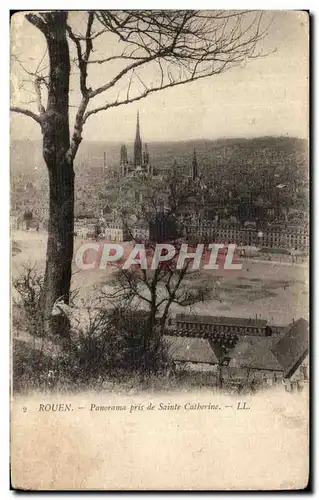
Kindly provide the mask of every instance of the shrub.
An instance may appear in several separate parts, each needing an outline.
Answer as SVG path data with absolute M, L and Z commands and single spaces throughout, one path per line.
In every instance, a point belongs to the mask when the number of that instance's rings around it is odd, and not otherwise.
M 13 390 L 18 391 L 26 391 L 35 389 L 44 390 L 52 389 L 67 390 L 96 388 L 106 381 L 121 381 L 136 378 L 141 381 L 151 374 L 157 375 L 165 371 L 169 361 L 169 356 L 162 342 L 151 340 L 145 353 L 145 339 L 148 334 L 148 313 L 118 308 L 109 309 L 98 307 L 89 307 L 85 303 L 82 308 L 69 309 L 71 316 L 74 311 L 79 311 L 79 324 L 70 320 L 71 328 L 69 339 L 45 339 L 43 326 L 44 318 L 41 303 L 44 278 L 35 268 L 25 266 L 21 275 L 15 279 L 13 284 L 18 296 L 13 303 L 13 328 L 15 333 L 13 343 Z M 81 313 L 85 318 L 81 322 Z M 65 318 L 61 312 L 61 319 Z
M 43 336 L 43 323 L 44 319 L 43 312 L 43 308 L 41 302 L 43 289 L 44 279 L 43 275 L 38 272 L 36 268 L 28 265 L 24 265 L 22 273 L 18 277 L 13 279 L 13 286 L 17 293 L 17 298 L 13 298 L 13 307 L 15 314 L 13 315 L 13 319 L 23 321 L 25 330 L 32 335 L 40 337 Z M 21 323 L 18 322 L 17 326 L 21 327 Z

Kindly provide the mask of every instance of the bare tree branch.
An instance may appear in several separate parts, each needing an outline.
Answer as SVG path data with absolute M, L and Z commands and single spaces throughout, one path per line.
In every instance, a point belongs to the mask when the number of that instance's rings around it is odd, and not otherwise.
M 23 114 L 29 117 L 33 118 L 33 120 L 34 120 L 41 125 L 42 123 L 41 117 L 33 112 L 27 109 L 22 108 L 13 106 L 14 107 L 10 107 L 10 111 L 18 113 Z
M 84 121 L 83 117 L 89 101 L 89 90 L 87 87 L 87 65 L 93 46 L 91 36 L 91 32 L 94 19 L 94 12 L 89 12 L 88 16 L 85 40 L 85 51 L 82 55 L 82 51 L 80 39 L 74 34 L 70 26 L 67 24 L 67 30 L 70 37 L 76 46 L 78 58 L 78 64 L 80 71 L 80 87 L 82 95 L 82 99 L 76 115 L 73 133 L 67 155 L 69 162 L 73 160 L 75 156 L 82 139 L 82 133 Z
M 36 99 L 38 110 L 41 116 L 45 111 L 45 109 L 43 105 L 42 105 L 41 86 L 41 78 L 37 77 L 35 80 L 34 84 L 37 98 Z
M 43 75 L 39 73 L 39 68 L 45 56 L 46 52 L 45 50 L 44 53 L 35 71 L 31 71 L 27 69 L 17 56 L 13 55 L 13 60 L 17 62 L 22 69 L 30 78 L 22 80 L 27 83 L 31 83 L 34 88 L 34 93 L 37 98 L 31 102 L 36 102 L 40 116 L 46 111 L 42 103 L 42 98 L 41 87 L 43 84 L 47 87 L 48 84 L 46 79 Z
M 149 94 L 218 74 L 236 65 L 244 63 L 248 60 L 262 55 L 261 51 L 255 52 L 256 46 L 267 34 L 268 27 L 261 29 L 263 13 L 259 11 L 228 11 L 164 10 L 150 10 L 136 11 L 124 10 L 122 11 L 89 11 L 85 34 L 80 34 L 68 24 L 67 29 L 68 34 L 75 46 L 77 55 L 76 62 L 80 72 L 80 87 L 82 98 L 76 117 L 70 148 L 68 152 L 69 157 L 73 158 L 82 139 L 83 125 L 89 117 L 96 113 L 143 99 Z M 89 64 L 106 65 L 113 62 L 123 63 L 122 68 L 105 83 L 93 90 L 87 86 L 87 70 Z M 95 50 L 93 41 L 107 32 L 119 41 L 121 52 L 90 60 L 90 55 Z M 87 109 L 90 101 L 120 84 L 125 79 L 126 88 L 123 100 L 119 98 L 121 90 L 117 90 L 116 98 L 108 99 L 105 104 Z M 47 36 L 50 18 L 46 12 L 37 14 L 27 14 L 27 19 Z M 42 81 L 36 79 L 35 88 L 39 113 L 43 112 L 40 84 L 46 82 L 44 77 Z M 152 81 L 148 81 L 143 73 L 144 67 L 154 64 L 154 71 L 148 72 L 152 77 Z M 93 31 L 93 25 L 96 20 L 103 28 Z M 142 91 L 135 85 L 138 81 L 143 85 Z M 33 77 L 38 71 L 44 58 L 44 54 Z M 159 74 L 156 81 L 156 66 Z
M 258 43 L 266 36 L 268 27 L 261 30 L 262 12 L 242 11 L 225 13 L 218 11 L 100 11 L 95 14 L 97 18 L 107 31 L 115 35 L 125 48 L 120 54 L 90 61 L 102 64 L 116 60 L 124 62 L 128 60 L 129 64 L 125 66 L 105 84 L 89 92 L 87 96 L 91 99 L 111 89 L 128 76 L 126 99 L 121 100 L 117 98 L 86 112 L 83 118 L 85 122 L 91 115 L 107 109 L 140 100 L 151 93 L 191 82 L 203 78 L 216 75 L 251 58 L 256 57 L 255 50 Z M 153 82 L 147 82 L 142 75 L 134 70 L 152 64 L 157 65 L 159 72 L 159 84 L 154 84 L 154 72 L 152 72 Z M 132 91 L 132 83 L 134 76 L 143 84 L 143 92 Z
M 36 14 L 26 14 L 26 19 L 33 25 L 39 29 L 42 33 L 46 35 L 48 33 L 48 29 L 47 24 L 44 19 L 45 19 L 44 14 L 34 15 Z
M 198 76 L 185 80 L 173 82 L 173 81 L 161 86 L 161 85 L 151 88 L 145 90 L 144 92 L 137 96 L 129 99 L 125 99 L 121 101 L 115 100 L 112 102 L 88 111 L 85 114 L 83 119 L 85 123 L 90 116 L 99 112 L 104 111 L 113 107 L 116 107 L 138 101 L 144 98 L 148 95 L 155 92 L 187 83 L 191 81 L 195 81 L 206 77 L 208 75 L 198 75 Z
M 100 59 L 92 60 L 88 61 L 88 64 L 100 64 L 100 65 L 105 63 L 117 60 L 139 60 L 143 59 L 140 57 L 136 57 L 133 55 L 129 56 L 127 55 L 122 54 L 117 56 L 112 56 Z
M 82 49 L 80 40 L 73 32 L 71 27 L 67 24 L 67 31 L 71 39 L 74 43 L 76 47 L 78 60 L 78 64 L 80 71 L 80 86 L 81 92 L 83 97 L 86 97 L 88 93 L 86 82 L 87 78 L 87 65 L 93 46 L 92 41 L 90 37 L 94 16 L 93 12 L 90 12 L 88 15 L 87 27 L 85 41 L 85 51 L 82 55 Z

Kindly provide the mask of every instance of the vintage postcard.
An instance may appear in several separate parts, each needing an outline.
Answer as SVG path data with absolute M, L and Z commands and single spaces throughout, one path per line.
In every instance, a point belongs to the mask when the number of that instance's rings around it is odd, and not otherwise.
M 11 16 L 11 292 L 11 487 L 20 490 L 210 490 L 301 490 L 309 485 L 309 102 L 309 13 L 304 11 L 192 10 L 140 10 L 66 11 L 20 11 Z

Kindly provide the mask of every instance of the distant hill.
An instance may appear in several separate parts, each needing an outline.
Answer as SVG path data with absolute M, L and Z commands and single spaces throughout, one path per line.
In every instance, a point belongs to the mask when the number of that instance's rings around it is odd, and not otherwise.
M 155 169 L 164 170 L 171 169 L 175 161 L 184 173 L 190 173 L 194 148 L 196 152 L 200 173 L 207 182 L 214 184 L 214 193 L 218 193 L 219 198 L 227 198 L 230 191 L 239 199 L 246 197 L 249 189 L 249 196 L 274 204 L 278 183 L 289 187 L 281 195 L 281 202 L 289 206 L 296 204 L 300 207 L 306 205 L 303 200 L 307 198 L 308 182 L 308 141 L 299 138 L 282 136 L 284 137 L 264 137 L 245 139 L 234 139 L 202 140 L 171 142 L 148 142 L 150 160 Z M 38 204 L 38 208 L 47 204 L 48 194 L 48 176 L 42 154 L 42 146 L 40 141 L 18 141 L 11 143 L 11 186 L 13 205 L 21 209 L 21 200 L 26 200 L 22 204 Z M 87 205 L 87 196 L 92 200 L 88 204 L 94 207 L 94 202 L 103 188 L 103 154 L 107 153 L 107 165 L 111 170 L 119 168 L 120 147 L 121 143 L 82 141 L 75 161 L 76 183 L 76 199 Z M 133 157 L 133 143 L 127 143 L 129 159 Z
M 170 168 L 175 159 L 180 165 L 191 165 L 193 151 L 195 147 L 199 164 L 207 166 L 218 157 L 230 158 L 244 153 L 248 160 L 250 156 L 256 156 L 256 151 L 261 153 L 261 157 L 268 153 L 269 159 L 278 155 L 304 154 L 307 148 L 307 140 L 293 137 L 261 137 L 248 139 L 234 139 L 202 140 L 171 142 L 154 142 L 148 143 L 148 147 L 152 164 L 157 168 Z M 112 168 L 118 166 L 119 160 L 121 143 L 94 141 L 82 141 L 75 162 L 75 168 L 81 171 L 87 167 L 101 167 L 103 163 L 103 153 L 107 152 L 107 164 Z M 20 172 L 30 175 L 45 166 L 43 158 L 41 141 L 16 140 L 11 143 L 11 173 Z M 133 157 L 133 143 L 127 143 L 129 157 Z

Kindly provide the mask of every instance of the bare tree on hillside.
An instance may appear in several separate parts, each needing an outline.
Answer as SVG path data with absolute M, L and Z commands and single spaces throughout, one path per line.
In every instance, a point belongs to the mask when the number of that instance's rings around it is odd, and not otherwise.
M 198 11 L 192 10 L 136 11 L 94 11 L 72 14 L 67 11 L 59 11 L 28 13 L 24 15 L 30 24 L 41 32 L 46 50 L 43 60 L 37 62 L 33 69 L 26 68 L 20 54 L 18 63 L 25 69 L 28 79 L 33 81 L 33 104 L 28 108 L 14 105 L 10 110 L 28 116 L 39 125 L 43 138 L 43 156 L 49 172 L 49 219 L 44 292 L 44 310 L 48 319 L 56 298 L 63 296 L 67 304 L 69 298 L 73 249 L 74 215 L 74 160 L 81 142 L 84 125 L 97 113 L 140 100 L 152 93 L 207 77 L 217 75 L 260 54 L 257 49 L 267 30 L 262 24 L 262 12 L 234 11 Z M 78 74 L 77 88 L 81 98 L 76 111 L 75 121 L 70 132 L 70 75 Z M 94 68 L 98 67 L 100 85 L 93 88 L 90 79 L 91 69 L 94 74 Z M 57 333 L 48 321 L 47 329 L 52 333 Z M 47 71 L 42 65 L 48 60 Z M 79 23 L 73 22 L 76 15 Z
M 150 264 L 156 250 L 153 244 L 148 241 L 144 243 L 145 257 L 148 262 L 147 270 L 137 264 L 124 269 L 122 265 L 116 265 L 117 269 L 107 287 L 100 290 L 100 296 L 102 300 L 106 300 L 107 304 L 118 307 L 122 307 L 124 311 L 130 310 L 135 311 L 145 311 L 145 317 L 146 323 L 143 330 L 143 338 L 144 368 L 147 373 L 152 368 L 151 364 L 156 361 L 159 350 L 162 346 L 161 342 L 170 316 L 172 306 L 189 307 L 207 300 L 215 292 L 212 286 L 208 287 L 207 282 L 194 286 L 189 280 L 198 275 L 199 271 L 192 269 L 192 259 L 186 259 L 181 269 L 177 269 L 176 265 L 181 249 L 180 243 L 175 242 L 175 256 L 167 261 L 160 262 L 156 269 L 152 269 Z

